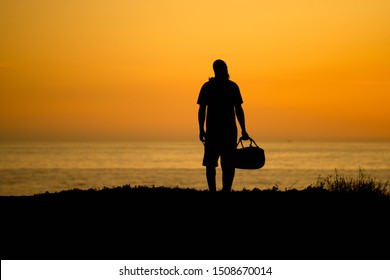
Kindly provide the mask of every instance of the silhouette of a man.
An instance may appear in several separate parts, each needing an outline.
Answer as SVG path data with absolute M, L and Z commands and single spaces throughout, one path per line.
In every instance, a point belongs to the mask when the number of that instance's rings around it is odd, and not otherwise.
M 209 191 L 216 192 L 216 167 L 218 167 L 218 159 L 220 158 L 222 173 L 222 191 L 230 192 L 233 182 L 235 173 L 234 158 L 237 140 L 237 133 L 236 116 L 240 125 L 244 141 L 250 138 L 246 130 L 244 112 L 241 105 L 243 101 L 238 85 L 229 79 L 228 68 L 226 63 L 222 60 L 217 59 L 213 64 L 213 69 L 216 76 L 208 80 L 201 88 L 197 102 L 199 105 L 198 115 L 199 129 L 200 130 L 199 137 L 204 144 L 204 151 L 203 164 L 206 168 L 206 175 Z M 204 126 L 206 122 L 206 130 Z

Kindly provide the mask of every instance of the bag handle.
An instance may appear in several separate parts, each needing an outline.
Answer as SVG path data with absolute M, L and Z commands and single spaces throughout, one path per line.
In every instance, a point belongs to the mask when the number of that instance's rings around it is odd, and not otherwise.
M 253 147 L 252 143 L 253 144 L 257 147 L 258 147 L 258 146 L 254 140 L 250 137 L 249 136 L 247 140 L 251 141 L 250 142 L 250 143 L 249 147 Z M 242 148 L 244 148 L 243 142 L 242 141 L 244 140 L 243 137 L 240 137 L 238 142 L 237 145 L 237 146 L 241 143 Z

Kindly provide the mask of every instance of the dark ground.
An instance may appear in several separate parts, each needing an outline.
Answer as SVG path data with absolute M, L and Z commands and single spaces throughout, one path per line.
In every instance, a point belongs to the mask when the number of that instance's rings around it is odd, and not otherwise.
M 292 190 L 286 191 L 258 190 L 211 194 L 206 191 L 183 189 L 132 187 L 120 187 L 112 189 L 82 191 L 78 190 L 21 197 L 0 197 L 1 225 L 1 259 L 354 259 L 389 259 L 390 253 L 389 231 L 390 197 L 383 197 L 368 193 L 334 193 L 321 189 Z

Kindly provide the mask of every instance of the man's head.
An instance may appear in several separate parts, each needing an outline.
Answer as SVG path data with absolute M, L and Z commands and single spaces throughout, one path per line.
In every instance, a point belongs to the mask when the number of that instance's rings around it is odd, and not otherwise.
M 213 64 L 213 68 L 215 75 L 216 78 L 224 78 L 229 79 L 228 69 L 227 65 L 223 60 L 219 59 L 217 60 L 215 60 Z

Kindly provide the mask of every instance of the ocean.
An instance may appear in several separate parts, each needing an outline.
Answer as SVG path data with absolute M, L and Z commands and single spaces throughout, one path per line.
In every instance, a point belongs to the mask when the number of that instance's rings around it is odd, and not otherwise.
M 160 186 L 202 189 L 207 189 L 205 169 L 201 164 L 203 156 L 203 146 L 201 142 L 148 142 L 0 142 L 0 196 L 32 195 L 47 192 L 57 192 L 76 188 L 81 189 L 112 187 L 127 185 L 134 186 Z M 237 169 L 233 185 L 233 190 L 251 189 L 256 188 L 265 189 L 277 186 L 281 190 L 294 188 L 301 189 L 315 183 L 319 177 L 333 176 L 337 174 L 348 177 L 357 177 L 360 169 L 366 175 L 381 181 L 390 180 L 390 143 L 375 142 L 258 142 L 256 143 L 265 150 L 266 162 L 262 169 L 252 170 Z M 221 168 L 217 167 L 217 189 L 221 189 Z

